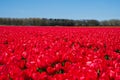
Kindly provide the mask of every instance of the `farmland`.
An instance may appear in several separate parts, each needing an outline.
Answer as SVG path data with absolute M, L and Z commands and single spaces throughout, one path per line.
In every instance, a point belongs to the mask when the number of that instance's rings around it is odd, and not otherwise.
M 95 27 L 88 28 L 74 27 L 76 28 L 70 27 L 41 27 L 43 26 L 35 27 L 23 27 L 11 26 L 13 27 L 5 26 L 0 26 L 0 80 L 120 80 L 120 28 L 116 27 L 107 28 L 100 27 L 102 28 L 93 28 Z

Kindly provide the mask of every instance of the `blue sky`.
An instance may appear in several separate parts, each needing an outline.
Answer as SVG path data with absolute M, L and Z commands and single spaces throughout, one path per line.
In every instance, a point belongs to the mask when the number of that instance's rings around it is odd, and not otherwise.
M 102 20 L 115 19 L 120 19 L 120 0 L 0 0 L 0 17 L 20 18 L 30 18 L 34 17 L 43 18 L 51 18 L 74 19 L 92 19 Z

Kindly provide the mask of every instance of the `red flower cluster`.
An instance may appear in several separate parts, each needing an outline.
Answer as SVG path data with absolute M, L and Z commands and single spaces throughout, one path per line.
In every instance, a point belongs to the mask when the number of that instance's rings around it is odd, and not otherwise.
M 120 80 L 120 28 L 64 28 L 56 27 L 58 28 L 44 27 L 13 27 L 2 27 L 1 25 L 0 30 L 0 80 Z

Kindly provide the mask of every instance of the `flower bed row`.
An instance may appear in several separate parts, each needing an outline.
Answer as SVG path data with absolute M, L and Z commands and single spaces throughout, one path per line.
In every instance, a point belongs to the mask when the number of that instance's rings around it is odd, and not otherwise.
M 38 27 L 35 28 L 31 27 L 0 27 L 0 80 L 120 80 L 120 28 L 64 28 Z

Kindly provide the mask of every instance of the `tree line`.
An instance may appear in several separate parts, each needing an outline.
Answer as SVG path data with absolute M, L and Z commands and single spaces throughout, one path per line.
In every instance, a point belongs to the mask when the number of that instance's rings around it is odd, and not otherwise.
M 120 20 L 116 19 L 106 20 L 102 21 L 94 20 L 77 20 L 63 19 L 54 19 L 40 18 L 0 18 L 0 25 L 21 25 L 25 26 L 23 25 L 28 26 L 120 26 Z

